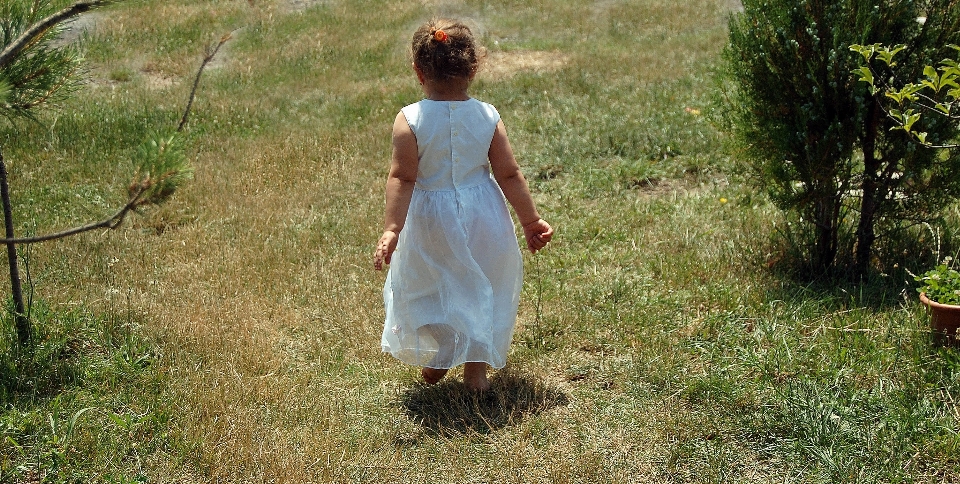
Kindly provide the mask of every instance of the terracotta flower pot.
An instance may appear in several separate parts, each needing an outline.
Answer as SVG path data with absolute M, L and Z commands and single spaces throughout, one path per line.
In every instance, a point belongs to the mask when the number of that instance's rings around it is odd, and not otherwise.
M 960 326 L 960 306 L 956 305 L 941 304 L 928 299 L 924 293 L 920 293 L 920 301 L 927 306 L 931 315 L 931 327 L 934 333 L 934 336 L 937 341 L 952 346 L 958 346 L 958 338 L 957 331 Z

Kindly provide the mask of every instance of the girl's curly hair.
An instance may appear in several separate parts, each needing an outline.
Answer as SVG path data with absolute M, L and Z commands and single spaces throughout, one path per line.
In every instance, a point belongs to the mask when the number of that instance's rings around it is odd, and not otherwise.
M 414 63 L 428 79 L 441 81 L 458 78 L 468 78 L 475 74 L 479 68 L 482 54 L 469 27 L 460 21 L 445 19 L 434 19 L 424 24 L 414 33 L 412 41 L 412 53 Z

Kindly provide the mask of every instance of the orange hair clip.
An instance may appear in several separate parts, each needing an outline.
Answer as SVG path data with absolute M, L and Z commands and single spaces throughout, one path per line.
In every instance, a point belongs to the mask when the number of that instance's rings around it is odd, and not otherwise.
M 441 29 L 437 29 L 434 34 L 434 39 L 438 42 L 444 42 L 448 39 L 448 35 L 442 30 Z

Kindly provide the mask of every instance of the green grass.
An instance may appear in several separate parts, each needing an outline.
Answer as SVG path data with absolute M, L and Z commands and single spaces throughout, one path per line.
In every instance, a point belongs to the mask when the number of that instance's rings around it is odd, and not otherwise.
M 176 411 L 167 395 L 164 371 L 157 350 L 139 335 L 138 325 L 129 314 L 100 317 L 78 311 L 52 312 L 41 304 L 32 306 L 36 345 L 27 354 L 17 351 L 13 331 L 5 331 L 2 345 L 4 357 L 0 361 L 0 400 L 4 405 L 0 417 L 3 439 L 0 443 L 0 482 L 146 482 L 152 465 L 165 460 L 164 468 L 180 464 L 195 465 L 195 449 L 171 423 Z M 12 328 L 12 321 L 4 320 L 5 327 Z
M 10 167 L 18 233 L 45 233 L 111 215 L 123 200 L 136 146 L 143 138 L 176 125 L 205 48 L 229 31 L 233 37 L 203 77 L 185 136 L 196 177 L 165 206 L 132 219 L 118 230 L 38 245 L 28 253 L 43 343 L 22 376 L 4 359 L 0 481 L 26 482 L 948 482 L 960 480 L 960 352 L 933 345 L 909 273 L 960 241 L 960 209 L 952 206 L 940 231 L 918 228 L 911 242 L 882 242 L 875 280 L 861 286 L 791 278 L 793 222 L 740 177 L 738 162 L 714 124 L 710 73 L 726 35 L 727 1 L 522 2 L 230 1 L 123 2 L 102 11 L 85 44 L 91 80 L 65 107 L 41 115 L 42 123 L 1 127 L 0 146 Z M 474 20 L 492 62 L 471 88 L 473 95 L 498 106 L 541 212 L 558 230 L 552 247 L 535 256 L 526 255 L 521 311 L 507 369 L 492 375 L 496 394 L 479 400 L 464 391 L 458 370 L 434 388 L 418 384 L 418 371 L 379 353 L 382 275 L 371 269 L 372 246 L 380 232 L 391 123 L 399 108 L 421 97 L 404 48 L 418 23 L 440 11 Z

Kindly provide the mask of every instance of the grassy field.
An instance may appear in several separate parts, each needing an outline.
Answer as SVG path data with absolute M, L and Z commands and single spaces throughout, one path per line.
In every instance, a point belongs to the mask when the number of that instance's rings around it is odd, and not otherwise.
M 109 233 L 94 233 L 32 247 L 27 253 L 41 343 L 27 371 L 3 359 L 0 473 L 2 482 L 517 482 L 585 483 L 660 482 L 960 482 L 960 352 L 931 345 L 925 316 L 902 266 L 863 286 L 805 284 L 782 274 L 784 217 L 737 175 L 738 161 L 708 117 L 714 88 L 709 73 L 726 39 L 726 18 L 737 6 L 732 0 L 480 1 L 127 0 L 83 18 L 89 82 L 63 109 L 46 111 L 39 124 L 3 125 L 0 144 L 10 169 L 18 232 L 39 234 L 105 217 L 122 204 L 134 148 L 145 136 L 177 124 L 205 49 L 229 32 L 233 35 L 202 80 L 186 135 L 196 178 L 167 204 Z M 418 383 L 419 372 L 380 353 L 383 274 L 371 270 L 373 246 L 380 233 L 391 124 L 397 110 L 421 97 L 406 51 L 412 30 L 435 13 L 468 18 L 490 54 L 471 92 L 499 108 L 543 216 L 558 229 L 553 245 L 536 256 L 524 255 L 526 275 L 518 324 L 508 368 L 493 374 L 494 393 L 479 399 L 463 391 L 458 372 L 434 388 Z M 932 233 L 903 260 L 931 259 L 959 236 L 956 207 L 952 233 Z

